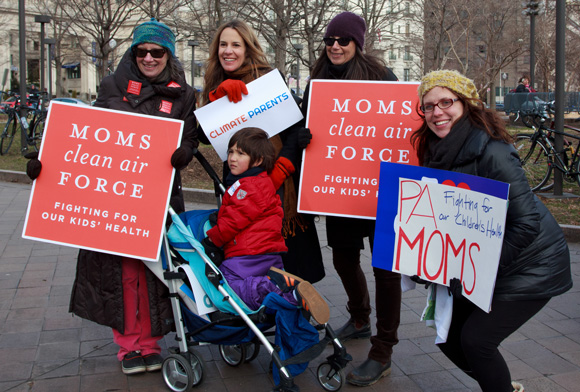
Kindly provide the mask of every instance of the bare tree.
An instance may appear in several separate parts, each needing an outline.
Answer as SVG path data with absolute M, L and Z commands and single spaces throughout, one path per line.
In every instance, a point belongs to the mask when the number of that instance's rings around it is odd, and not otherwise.
M 132 17 L 139 11 L 142 4 L 141 0 L 134 2 L 127 0 L 102 0 L 98 1 L 82 0 L 60 0 L 63 10 L 71 22 L 71 31 L 78 37 L 85 37 L 89 42 L 94 42 L 95 50 L 90 46 L 84 45 L 79 38 L 80 47 L 84 54 L 95 58 L 96 62 L 99 81 L 106 75 L 109 65 L 109 57 L 114 48 L 110 45 L 111 41 L 116 38 L 122 42 L 127 36 L 119 37 L 120 29 L 125 29 L 133 23 Z
M 495 81 L 500 71 L 517 59 L 525 50 L 522 40 L 516 39 L 521 30 L 521 25 L 516 17 L 521 9 L 519 4 L 509 1 L 480 2 L 475 0 L 471 0 L 471 9 L 475 10 L 477 6 L 480 12 L 474 14 L 474 21 L 472 30 L 475 37 L 472 61 L 471 72 L 479 88 L 480 97 L 487 91 L 491 92 L 488 102 L 491 107 L 495 107 Z

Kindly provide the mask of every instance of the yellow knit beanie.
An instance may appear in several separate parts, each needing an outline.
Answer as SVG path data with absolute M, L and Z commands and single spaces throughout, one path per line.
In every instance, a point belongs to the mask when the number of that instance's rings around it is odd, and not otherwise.
M 435 87 L 445 87 L 468 98 L 479 99 L 478 93 L 473 81 L 467 78 L 458 72 L 453 70 L 438 70 L 427 73 L 421 80 L 421 83 L 418 89 L 418 94 L 422 102 L 424 95 Z

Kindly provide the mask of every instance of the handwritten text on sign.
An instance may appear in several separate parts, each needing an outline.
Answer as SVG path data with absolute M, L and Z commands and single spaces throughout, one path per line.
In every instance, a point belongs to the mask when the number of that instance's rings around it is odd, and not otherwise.
M 464 188 L 470 188 L 464 183 L 458 188 L 450 179 L 444 182 L 450 185 L 440 184 L 428 177 L 417 179 L 398 177 L 396 215 L 391 224 L 394 229 L 394 247 L 391 255 L 373 255 L 373 265 L 381 267 L 380 258 L 392 259 L 392 270 L 409 276 L 417 275 L 426 280 L 449 286 L 449 280 L 454 277 L 459 278 L 462 282 L 464 295 L 485 311 L 490 311 L 492 293 L 494 288 L 505 228 L 505 217 L 507 209 L 506 199 Z M 383 238 L 375 238 L 375 243 L 382 242 Z
M 173 169 L 170 163 L 170 156 L 179 144 L 183 125 L 181 121 L 103 109 L 51 102 L 39 158 L 42 163 L 42 172 L 33 185 L 23 235 L 26 238 L 151 260 L 158 258 L 162 235 L 173 177 Z
M 228 143 L 233 134 L 245 127 L 258 127 L 264 130 L 271 137 L 293 125 L 304 118 L 302 114 L 278 70 L 274 70 L 261 77 L 247 84 L 248 95 L 244 95 L 241 101 L 236 103 L 230 102 L 227 97 L 223 97 L 210 104 L 197 109 L 194 114 L 202 127 L 205 134 L 217 153 L 223 161 L 227 160 L 227 149 Z
M 417 158 L 409 140 L 411 135 L 420 125 L 420 118 L 415 111 L 418 100 L 416 83 L 391 82 L 312 80 L 309 93 L 307 123 L 313 135 L 312 141 L 305 150 L 301 178 L 298 208 L 300 212 L 375 219 L 380 161 L 417 165 Z

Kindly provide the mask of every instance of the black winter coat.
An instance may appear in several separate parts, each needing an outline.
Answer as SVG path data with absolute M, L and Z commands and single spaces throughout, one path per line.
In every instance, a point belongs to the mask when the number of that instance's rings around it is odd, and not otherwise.
M 95 106 L 129 112 L 183 120 L 184 124 L 181 146 L 185 147 L 188 154 L 188 163 L 193 157 L 193 148 L 197 146 L 196 121 L 193 112 L 195 108 L 195 97 L 193 89 L 187 85 L 183 71 L 179 80 L 156 84 L 152 84 L 142 76 L 128 49 L 114 74 L 103 79 L 100 86 L 98 99 Z M 72 291 L 69 311 L 81 317 L 113 328 L 124 334 L 124 309 L 122 283 L 122 257 L 114 255 L 81 249 L 78 258 L 76 276 Z M 151 316 L 152 336 L 161 336 L 174 329 L 173 317 L 167 288 L 150 270 L 146 270 Z M 170 202 L 177 214 L 185 210 L 179 171 L 176 171 Z M 134 90 L 133 94 L 127 91 L 130 81 L 140 82 L 140 91 Z M 162 101 L 171 102 L 169 113 L 160 110 Z
M 565 292 L 572 287 L 569 250 L 561 228 L 545 206 L 530 189 L 515 148 L 501 141 L 492 140 L 487 133 L 470 124 L 471 131 L 450 170 L 492 179 L 510 184 L 509 193 L 509 201 L 506 219 L 505 233 L 494 295 L 495 299 L 504 301 L 546 299 Z

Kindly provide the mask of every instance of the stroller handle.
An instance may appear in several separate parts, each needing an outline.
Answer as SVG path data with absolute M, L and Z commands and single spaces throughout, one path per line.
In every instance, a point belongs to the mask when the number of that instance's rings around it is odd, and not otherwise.
M 223 196 L 225 193 L 226 189 L 220 180 L 218 175 L 210 164 L 200 151 L 196 148 L 194 148 L 193 153 L 196 158 L 213 181 L 216 189 L 220 191 Z

